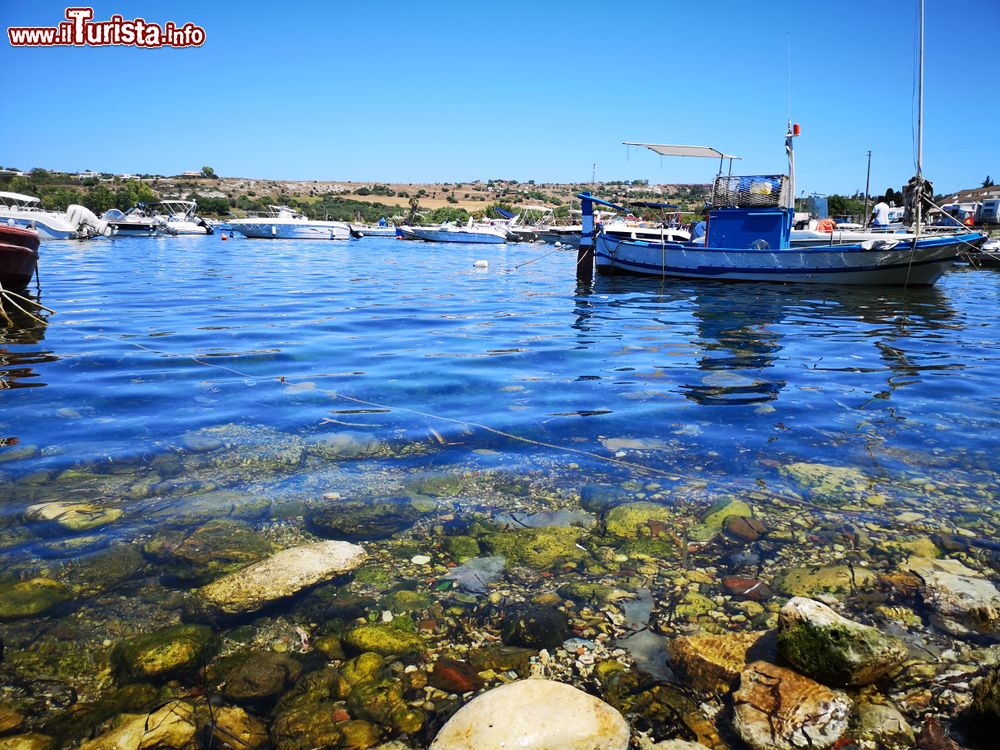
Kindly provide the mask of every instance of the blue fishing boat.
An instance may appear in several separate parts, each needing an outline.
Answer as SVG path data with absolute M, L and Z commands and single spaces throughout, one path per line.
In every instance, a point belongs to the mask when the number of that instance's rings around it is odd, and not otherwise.
M 728 156 L 707 147 L 644 145 L 661 154 L 684 156 L 714 156 L 720 158 L 720 172 L 715 180 L 706 215 L 704 237 L 685 243 L 621 238 L 599 231 L 594 241 L 597 271 L 605 273 L 622 272 L 669 277 L 725 280 L 860 285 L 933 285 L 960 256 L 976 249 L 986 238 L 981 232 L 963 232 L 945 235 L 921 234 L 919 222 L 914 234 L 896 237 L 890 234 L 872 234 L 852 243 L 799 247 L 791 241 L 794 210 L 794 139 L 799 129 L 789 124 L 786 140 L 788 175 L 735 176 L 731 174 L 722 175 L 721 160 Z

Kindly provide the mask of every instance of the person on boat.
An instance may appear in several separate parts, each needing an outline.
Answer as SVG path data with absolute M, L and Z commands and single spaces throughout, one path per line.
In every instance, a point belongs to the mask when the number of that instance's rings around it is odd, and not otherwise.
M 883 199 L 876 203 L 872 210 L 871 223 L 872 227 L 879 228 L 887 228 L 889 225 L 889 206 Z

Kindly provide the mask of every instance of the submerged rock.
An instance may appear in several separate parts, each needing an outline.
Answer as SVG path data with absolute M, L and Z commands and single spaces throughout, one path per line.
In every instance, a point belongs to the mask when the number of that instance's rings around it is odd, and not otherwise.
M 856 589 L 870 588 L 876 582 L 877 576 L 870 570 L 861 566 L 835 565 L 807 566 L 790 568 L 779 574 L 773 581 L 775 588 L 789 596 L 812 597 L 824 593 L 837 594 L 841 595 L 850 593 Z
M 390 726 L 397 731 L 407 734 L 413 734 L 421 729 L 427 716 L 420 710 L 411 707 L 403 700 L 403 686 L 400 680 L 383 678 L 372 681 L 356 684 L 347 698 L 347 706 L 352 716 L 356 716 L 380 724 Z
M 322 435 L 309 443 L 308 448 L 310 452 L 330 460 L 363 458 L 387 455 L 390 451 L 387 445 L 368 433 L 356 431 L 342 431 Z
M 212 721 L 209 727 L 211 741 L 209 746 L 223 750 L 262 750 L 269 744 L 269 736 L 265 722 L 250 715 L 242 708 L 231 706 L 223 706 L 212 709 Z
M 417 521 L 421 514 L 408 497 L 364 500 L 342 500 L 330 501 L 314 508 L 307 516 L 307 522 L 314 531 L 324 537 L 354 541 L 385 539 L 407 530 Z
M 503 642 L 508 645 L 537 649 L 553 649 L 569 638 L 571 634 L 568 616 L 554 606 L 542 605 L 514 606 L 505 611 L 502 620 L 502 628 Z
M 268 703 L 274 701 L 297 681 L 302 671 L 302 666 L 297 660 L 287 655 L 271 652 L 257 652 L 229 656 L 213 664 L 210 673 L 213 683 L 219 685 L 223 696 L 228 700 L 241 705 L 251 705 Z
M 227 575 L 197 590 L 192 608 L 197 613 L 212 615 L 233 615 L 258 611 L 271 603 L 291 596 L 304 589 L 352 570 L 362 563 L 368 555 L 361 546 L 341 541 L 325 541 L 284 550 L 258 563 Z
M 66 586 L 54 580 L 46 578 L 35 578 L 29 580 L 0 584 L 0 621 L 10 620 L 38 615 L 63 602 L 72 598 L 72 594 Z
M 921 594 L 925 604 L 933 610 L 932 622 L 950 634 L 958 636 L 983 635 L 995 638 L 1000 637 L 1000 593 L 995 584 L 957 560 L 911 557 L 904 566 L 921 578 L 923 583 Z
M 30 733 L 5 737 L 0 737 L 0 750 L 53 750 L 55 744 L 53 738 L 39 733 Z
M 881 750 L 909 750 L 914 747 L 915 737 L 913 730 L 901 712 L 891 704 L 863 703 L 858 707 L 852 722 L 851 735 L 858 740 Z
M 597 518 L 590 514 L 582 511 L 566 510 L 557 510 L 534 513 L 506 512 L 499 514 L 492 519 L 494 524 L 508 528 L 532 528 L 576 526 L 589 529 L 597 525 Z
M 623 538 L 631 538 L 650 533 L 650 522 L 664 522 L 669 523 L 673 516 L 671 510 L 664 505 L 648 502 L 634 502 L 617 506 L 608 511 L 605 517 L 605 528 L 608 534 Z
M 172 701 L 150 714 L 121 715 L 113 730 L 92 740 L 81 744 L 79 750 L 173 750 L 187 750 L 195 747 L 196 721 L 194 707 L 189 703 L 181 701 Z
M 748 654 L 751 650 L 757 651 L 756 658 L 766 658 L 773 649 L 773 641 L 769 648 L 763 640 L 767 634 L 763 632 L 746 632 L 742 633 L 707 634 L 677 637 L 668 642 L 667 649 L 670 660 L 675 670 L 686 678 L 695 690 L 705 693 L 727 694 L 731 691 L 733 684 L 747 666 Z
M 779 471 L 784 475 L 808 490 L 811 498 L 817 502 L 835 504 L 846 502 L 877 502 L 883 499 L 881 495 L 873 491 L 875 484 L 874 480 L 866 476 L 859 469 L 828 465 L 820 463 L 797 462 L 780 467 Z
M 586 532 L 582 529 L 574 527 L 542 527 L 504 530 L 487 535 L 483 541 L 492 555 L 505 557 L 508 561 L 541 570 L 547 570 L 562 564 L 574 564 L 584 559 L 588 553 L 578 545 L 578 541 Z
M 187 585 L 203 585 L 225 574 L 258 561 L 274 552 L 274 546 L 263 538 L 247 523 L 229 519 L 220 519 L 211 521 L 192 530 L 171 530 L 159 532 L 152 540 L 143 546 L 144 555 L 161 566 L 165 583 Z
M 442 657 L 435 662 L 429 678 L 429 684 L 447 692 L 462 693 L 477 690 L 483 686 L 483 682 L 475 668 L 466 662 L 446 657 Z
M 970 718 L 975 722 L 983 727 L 1000 727 L 1000 667 L 994 666 L 983 680 L 978 683 L 973 693 L 973 699 L 968 712 Z
M 460 589 L 469 593 L 476 594 L 486 593 L 488 586 L 498 580 L 507 560 L 502 556 L 490 556 L 473 558 L 450 570 L 442 579 L 454 581 Z
M 478 541 L 473 536 L 463 535 L 446 536 L 442 544 L 444 550 L 450 554 L 455 561 L 459 563 L 463 563 L 470 559 L 478 557 L 481 551 Z
M 847 729 L 852 702 L 845 694 L 830 689 L 795 672 L 758 660 L 741 673 L 739 689 L 734 693 L 734 726 L 741 738 L 755 750 L 798 750 L 805 748 L 824 750 L 834 745 Z
M 282 696 L 274 712 L 274 718 L 271 729 L 271 741 L 276 750 L 309 750 L 339 748 L 344 734 L 333 721 L 334 703 L 333 687 L 337 678 L 337 672 L 331 668 L 305 674 L 298 682 L 293 689 Z
M 619 712 L 607 704 L 569 685 L 548 680 L 530 679 L 504 685 L 483 693 L 461 708 L 442 728 L 430 746 L 430 750 L 481 750 L 506 747 L 526 750 L 626 750 L 629 743 L 629 727 Z
M 727 519 L 733 516 L 740 517 L 752 517 L 752 509 L 744 502 L 736 498 L 730 498 L 718 501 L 702 515 L 701 522 L 704 525 L 717 530 L 722 528 Z
M 427 646 L 419 635 L 385 624 L 367 624 L 348 629 L 343 635 L 342 640 L 345 647 L 355 653 L 370 652 L 384 656 L 391 655 L 417 655 L 426 651 Z
M 32 505 L 25 510 L 25 520 L 41 523 L 75 533 L 91 530 L 114 522 L 122 516 L 121 509 L 104 507 L 90 503 L 52 501 Z
M 205 663 L 217 645 L 217 641 L 210 627 L 201 625 L 179 625 L 127 639 L 114 647 L 111 654 L 111 661 L 115 670 L 124 681 L 151 679 L 163 679 L 196 670 Z
M 782 608 L 779 616 L 778 653 L 802 673 L 829 685 L 846 686 L 866 685 L 897 668 L 908 658 L 908 649 L 901 640 L 843 617 L 822 603 L 801 597 L 794 597 Z

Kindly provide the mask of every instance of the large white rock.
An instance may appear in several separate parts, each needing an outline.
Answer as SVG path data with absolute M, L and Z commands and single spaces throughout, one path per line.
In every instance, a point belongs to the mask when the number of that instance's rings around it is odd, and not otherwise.
M 458 711 L 442 728 L 430 746 L 431 750 L 626 750 L 629 743 L 629 727 L 620 713 L 608 704 L 570 685 L 543 679 L 529 679 L 497 687 L 478 696 Z
M 213 613 L 231 615 L 256 611 L 275 601 L 291 596 L 303 589 L 355 569 L 368 555 L 361 546 L 346 542 L 332 540 L 286 549 L 257 563 L 225 576 L 203 587 L 196 592 L 196 598 L 201 606 Z

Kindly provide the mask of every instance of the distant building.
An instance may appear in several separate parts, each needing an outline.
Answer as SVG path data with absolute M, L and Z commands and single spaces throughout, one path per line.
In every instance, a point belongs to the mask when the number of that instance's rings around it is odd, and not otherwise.
M 86 170 L 86 171 L 74 174 L 73 178 L 78 180 L 87 179 L 97 179 L 101 177 L 101 174 L 94 172 L 90 170 Z
M 0 169 L 0 176 L 26 176 L 26 173 L 21 171 L 10 169 Z
M 125 173 L 118 175 L 119 179 L 129 180 L 136 179 L 140 179 L 140 176 L 135 174 L 130 174 Z
M 944 199 L 944 203 L 976 203 L 992 199 L 1000 199 L 1000 186 L 988 186 L 962 190 Z
M 187 171 L 183 172 L 178 176 L 186 178 L 196 178 L 204 176 L 203 172 L 199 170 L 200 171 Z

